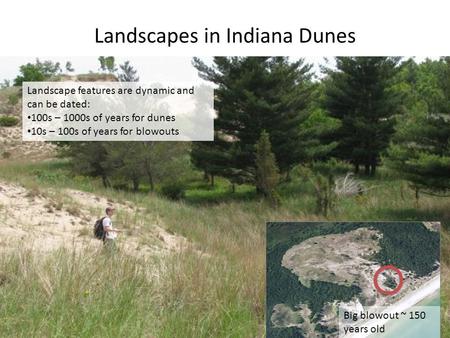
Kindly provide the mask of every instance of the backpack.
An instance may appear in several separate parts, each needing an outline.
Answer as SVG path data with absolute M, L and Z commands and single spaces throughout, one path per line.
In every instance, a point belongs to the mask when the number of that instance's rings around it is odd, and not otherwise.
M 100 240 L 104 240 L 105 234 L 103 227 L 103 221 L 105 218 L 106 217 L 101 217 L 103 218 L 99 219 L 95 222 L 94 229 L 94 237 Z

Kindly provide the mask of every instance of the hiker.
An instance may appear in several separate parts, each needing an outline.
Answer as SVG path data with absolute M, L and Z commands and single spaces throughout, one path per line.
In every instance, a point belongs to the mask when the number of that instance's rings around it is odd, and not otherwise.
M 103 242 L 105 246 L 111 249 L 114 249 L 116 245 L 115 241 L 117 237 L 117 232 L 120 232 L 120 230 L 113 227 L 111 218 L 114 212 L 115 208 L 110 206 L 108 206 L 105 211 L 106 215 L 103 219 L 102 223 L 104 234 L 104 238 Z

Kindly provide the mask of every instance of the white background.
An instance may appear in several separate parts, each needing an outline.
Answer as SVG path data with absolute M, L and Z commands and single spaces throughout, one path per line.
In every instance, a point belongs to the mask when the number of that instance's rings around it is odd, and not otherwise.
M 0 26 L 1 56 L 50 55 L 56 56 L 107 55 L 123 56 L 136 55 L 177 55 L 181 56 L 202 55 L 288 55 L 292 56 L 349 55 L 406 55 L 427 56 L 450 55 L 449 31 L 450 27 L 448 1 L 438 0 L 419 1 L 391 0 L 367 0 L 251 1 L 239 0 L 213 1 L 164 0 L 156 1 L 131 0 L 123 1 L 61 1 L 49 0 L 31 1 L 18 0 L 2 3 Z M 205 45 L 201 43 L 168 47 L 154 44 L 107 45 L 95 43 L 95 27 L 105 30 L 131 30 L 134 26 L 143 31 L 202 31 L 206 26 L 211 30 L 223 31 L 228 27 L 238 30 L 246 30 L 253 26 L 266 30 L 296 31 L 303 26 L 318 31 L 356 31 L 357 42 L 353 44 L 310 44 L 271 45 L 267 44 L 253 45 Z

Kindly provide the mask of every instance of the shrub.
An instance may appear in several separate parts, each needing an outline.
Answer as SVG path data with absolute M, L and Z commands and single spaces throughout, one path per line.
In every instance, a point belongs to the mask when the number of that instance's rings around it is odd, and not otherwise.
M 82 213 L 80 209 L 77 205 L 70 205 L 72 206 L 68 206 L 66 209 L 69 214 L 76 217 L 80 217 Z
M 320 214 L 327 217 L 329 210 L 333 209 L 335 202 L 336 195 L 334 191 L 334 177 L 331 175 L 325 176 L 321 174 L 317 173 L 311 173 L 309 179 L 314 187 L 316 200 L 316 213 Z
M 0 116 L 0 126 L 8 127 L 10 126 L 14 126 L 18 124 L 19 123 L 19 119 L 13 116 Z
M 8 96 L 8 103 L 13 106 L 15 106 L 19 101 L 19 97 L 17 93 L 13 93 Z
M 185 188 L 183 184 L 179 182 L 171 182 L 173 183 L 168 183 L 164 185 L 161 187 L 161 191 L 162 195 L 168 198 L 173 200 L 177 200 L 181 199 L 185 197 Z
M 301 177 L 306 181 L 309 181 L 312 185 L 314 189 L 314 194 L 316 202 L 316 213 L 327 217 L 329 211 L 333 209 L 335 205 L 336 200 L 335 183 L 335 179 L 331 169 L 329 170 L 316 170 L 313 163 L 313 168 L 302 166 L 297 167 L 295 171 Z
M 64 182 L 67 178 L 67 173 L 61 170 L 56 170 L 52 171 L 39 169 L 36 169 L 32 171 L 32 173 L 35 177 L 37 181 L 45 183 L 49 183 L 56 184 Z
M 42 62 L 37 58 L 35 63 L 28 63 L 24 65 L 20 66 L 20 73 L 14 80 L 14 86 L 22 86 L 22 82 L 33 81 L 44 81 L 60 73 L 61 71 L 60 63 L 58 62 L 55 63 L 49 60 L 43 61 Z
M 274 154 L 271 150 L 271 144 L 269 139 L 269 135 L 267 132 L 263 131 L 255 147 L 256 149 L 256 186 L 258 191 L 262 193 L 267 200 L 274 206 L 278 206 L 280 202 L 280 198 L 275 189 L 276 189 L 280 179 L 279 171 Z

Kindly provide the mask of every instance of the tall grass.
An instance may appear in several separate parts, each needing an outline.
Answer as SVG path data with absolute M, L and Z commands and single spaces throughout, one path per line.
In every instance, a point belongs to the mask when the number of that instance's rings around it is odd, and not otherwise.
M 19 251 L 0 257 L 0 319 L 0 335 L 4 337 L 221 337 L 251 337 L 258 331 L 258 320 L 247 302 L 248 297 L 242 294 L 240 271 L 223 259 L 211 257 L 200 259 L 198 253 L 190 252 L 167 257 L 161 261 L 132 257 L 120 252 L 111 255 L 101 249 L 97 251 L 88 249 L 82 252 L 62 249 L 51 254 L 41 257 L 29 251 Z
M 141 337 L 146 329 L 138 318 L 142 319 L 154 313 L 150 310 L 153 304 L 141 302 L 141 296 L 150 297 L 152 283 L 146 280 L 143 270 L 136 261 L 120 255 L 110 260 L 93 252 L 76 253 L 65 250 L 61 250 L 48 256 L 41 257 L 29 251 L 19 251 L 1 257 L 0 264 L 3 280 L 0 290 L 2 302 L 0 309 L 0 334 L 5 337 L 99 337 L 118 336 L 122 334 L 132 337 Z

